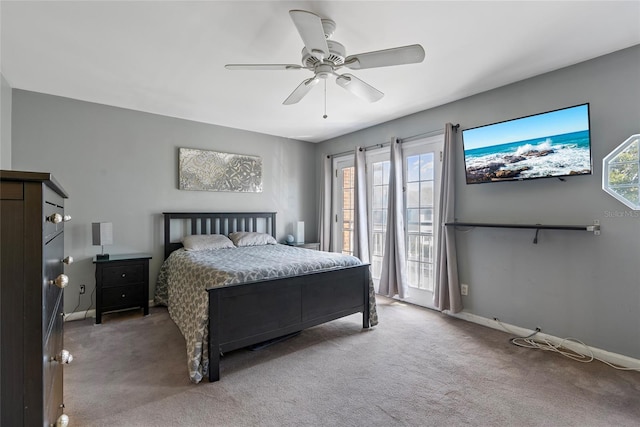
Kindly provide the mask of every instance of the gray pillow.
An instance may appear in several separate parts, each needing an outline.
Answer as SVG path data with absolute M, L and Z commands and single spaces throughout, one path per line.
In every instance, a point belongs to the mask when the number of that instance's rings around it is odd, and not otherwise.
M 235 247 L 232 241 L 224 235 L 216 234 L 212 234 L 210 235 L 190 235 L 185 237 L 182 242 L 185 250 L 190 251 L 207 250 L 214 249 L 233 248 Z
M 275 245 L 277 242 L 274 237 L 270 235 L 265 233 L 253 232 L 234 232 L 229 234 L 229 237 L 235 246 L 241 247 L 244 246 L 252 246 L 267 245 L 271 244 Z

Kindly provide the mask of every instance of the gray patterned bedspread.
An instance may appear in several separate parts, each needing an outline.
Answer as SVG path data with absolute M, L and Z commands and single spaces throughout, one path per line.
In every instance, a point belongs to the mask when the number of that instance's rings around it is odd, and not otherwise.
M 212 250 L 194 251 L 176 250 L 164 261 L 159 274 L 154 299 L 157 304 L 166 305 L 170 315 L 186 339 L 189 375 L 192 382 L 199 383 L 208 372 L 208 288 L 241 283 L 249 281 L 299 275 L 303 273 L 362 264 L 358 258 L 336 253 L 318 251 L 281 245 L 266 245 Z M 370 281 L 370 325 L 375 326 L 378 322 L 373 285 Z

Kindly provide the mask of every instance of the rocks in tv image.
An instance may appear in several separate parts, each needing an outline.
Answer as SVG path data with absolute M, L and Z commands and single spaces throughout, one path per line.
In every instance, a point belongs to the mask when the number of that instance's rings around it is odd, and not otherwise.
M 507 181 L 549 177 L 591 174 L 591 160 L 588 104 L 579 106 L 467 130 L 463 130 L 464 153 L 466 172 L 466 180 L 468 184 L 500 181 Z

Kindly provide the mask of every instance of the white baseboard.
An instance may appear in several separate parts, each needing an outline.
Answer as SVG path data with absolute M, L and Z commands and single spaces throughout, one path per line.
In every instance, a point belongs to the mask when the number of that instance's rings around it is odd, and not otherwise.
M 621 367 L 637 369 L 640 370 L 640 360 L 586 345 L 586 347 L 579 343 L 543 333 L 544 332 L 538 332 L 535 337 L 539 340 L 546 340 L 555 345 L 562 344 L 562 346 L 579 354 L 589 357 L 593 357 L 613 364 Z M 536 331 L 479 316 L 468 312 L 452 313 L 445 311 L 447 315 L 509 333 L 518 336 L 527 336 Z
M 87 318 L 95 318 L 96 313 L 94 308 L 89 310 L 85 310 L 77 312 L 65 313 L 64 321 L 68 321 L 83 320 Z M 149 307 L 153 307 L 157 304 L 152 300 L 149 300 Z
M 87 318 L 95 318 L 95 309 L 94 309 L 87 310 L 77 312 L 67 313 L 66 312 L 64 319 L 66 323 L 68 321 L 83 320 Z

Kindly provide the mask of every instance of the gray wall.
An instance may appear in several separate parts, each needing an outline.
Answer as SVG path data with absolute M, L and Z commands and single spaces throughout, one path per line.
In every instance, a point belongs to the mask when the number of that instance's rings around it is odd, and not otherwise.
M 11 169 L 12 160 L 11 141 L 11 137 L 12 95 L 12 90 L 8 83 L 2 74 L 0 72 L 0 169 Z
M 554 336 L 578 338 L 591 346 L 640 359 L 640 211 L 632 211 L 601 190 L 602 158 L 629 136 L 640 132 L 640 45 L 605 56 L 530 79 L 325 142 L 317 146 L 317 163 L 326 154 L 341 152 L 360 144 L 368 145 L 388 141 L 391 136 L 406 137 L 442 128 L 445 122 L 459 123 L 463 129 L 587 102 L 590 102 L 594 173 L 590 176 L 568 177 L 565 182 L 554 179 L 472 185 L 465 185 L 460 134 L 457 139 L 456 216 L 460 221 L 589 225 L 598 219 L 603 227 L 601 236 L 575 231 L 540 231 L 538 244 L 533 244 L 534 230 L 488 229 L 477 228 L 467 232 L 458 231 L 457 240 L 461 281 L 470 285 L 470 295 L 463 298 L 465 311 L 490 319 L 496 317 L 507 323 L 530 329 L 537 327 Z
M 109 253 L 147 252 L 152 254 L 151 271 L 151 293 L 163 258 L 162 211 L 278 211 L 277 228 L 280 237 L 292 232 L 294 221 L 305 220 L 307 240 L 315 240 L 315 164 L 313 144 L 227 128 L 13 89 L 13 169 L 52 172 L 71 197 L 66 202 L 66 211 L 74 218 L 65 228 L 65 246 L 67 253 L 75 258 L 75 263 L 65 269 L 71 281 L 65 292 L 65 312 L 87 309 L 95 282 L 92 258 L 101 248 L 92 246 L 89 224 L 96 221 L 112 221 L 114 229 L 114 245 L 104 248 Z M 263 193 L 227 193 L 178 190 L 178 147 L 185 147 L 261 156 L 263 164 Z M 87 284 L 87 294 L 79 298 L 79 284 Z

